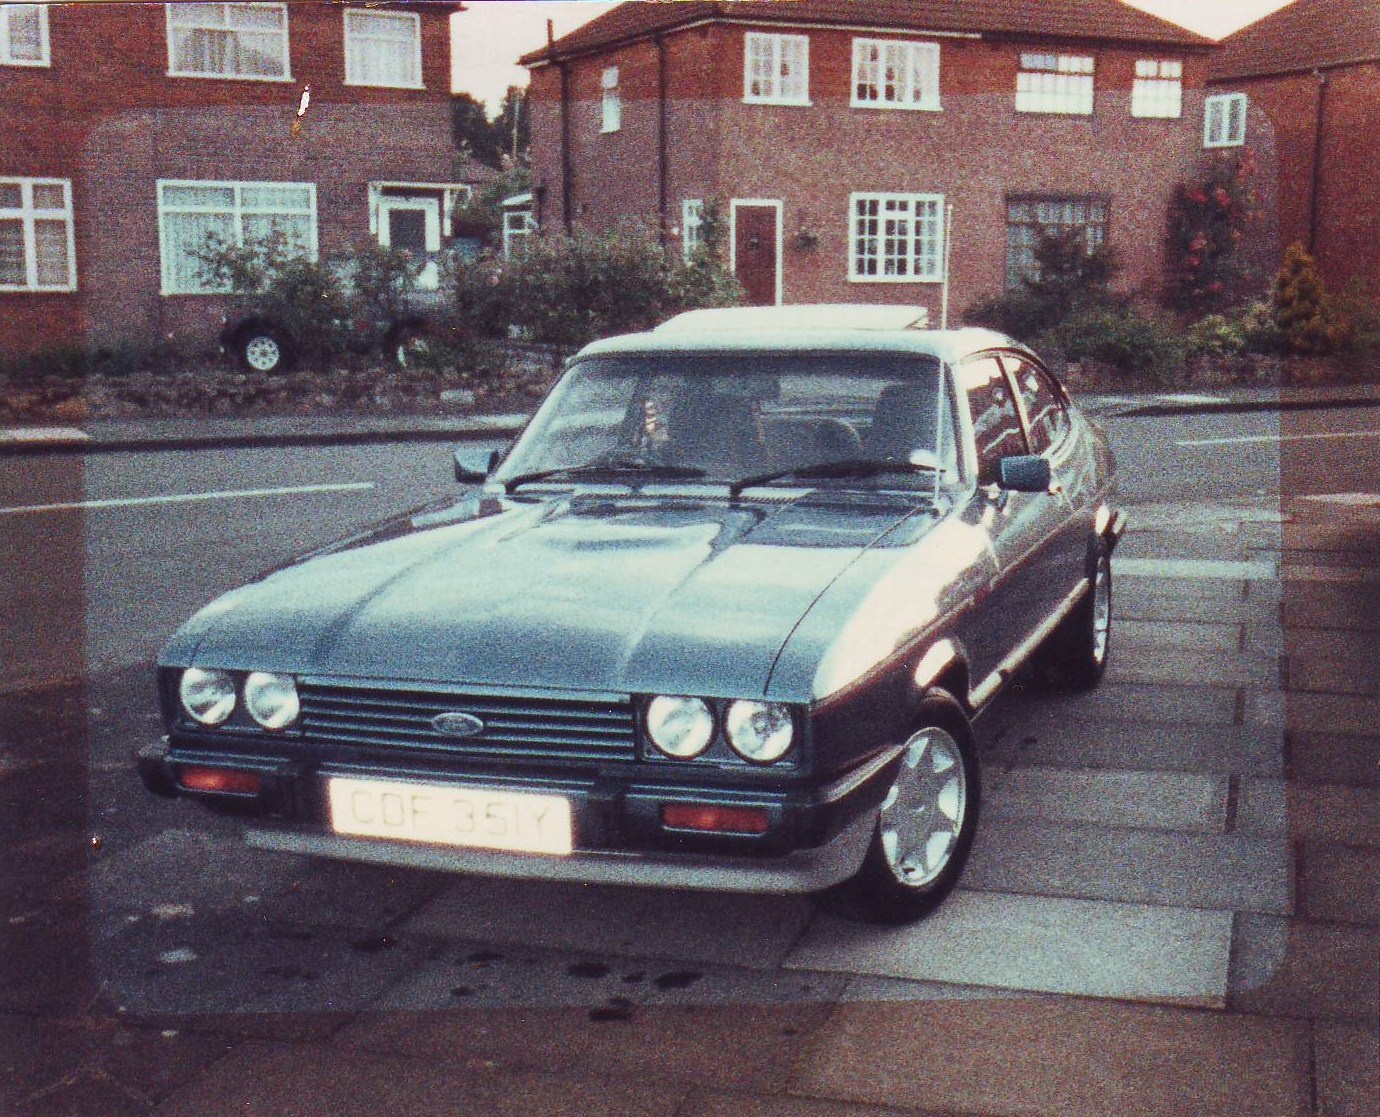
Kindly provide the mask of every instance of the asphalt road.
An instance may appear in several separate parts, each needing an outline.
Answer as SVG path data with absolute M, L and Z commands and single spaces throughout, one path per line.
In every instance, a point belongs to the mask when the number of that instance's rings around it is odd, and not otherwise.
M 1380 409 L 1102 418 L 1113 440 L 1134 528 L 1118 554 L 1118 638 L 1113 668 L 1097 693 L 1068 699 L 1017 686 L 979 724 L 988 807 L 964 890 L 922 928 L 878 936 L 805 899 L 721 897 L 511 884 L 298 860 L 245 850 L 230 821 L 145 795 L 131 772 L 131 751 L 159 734 L 150 671 L 159 644 L 203 602 L 297 553 L 454 490 L 448 447 L 439 444 L 17 458 L 0 473 L 0 793 L 0 878 L 12 957 L 29 950 L 23 974 L 0 969 L 0 1005 L 34 1013 L 91 988 L 132 1014 L 252 1016 L 273 1037 L 288 1014 L 524 1004 L 589 1006 L 590 1021 L 626 1021 L 643 1008 L 681 1004 L 804 1005 L 783 1036 L 816 1027 L 812 1005 L 960 997 L 971 987 L 1273 1013 L 1270 982 L 1292 971 L 1288 945 L 1304 903 L 1295 892 L 1296 856 L 1308 858 L 1313 880 L 1331 879 L 1329 845 L 1295 852 L 1283 779 L 1318 763 L 1320 780 L 1373 788 L 1367 760 L 1320 747 L 1317 760 L 1288 756 L 1288 719 L 1298 713 L 1329 740 L 1363 740 L 1377 708 L 1375 576 L 1380 530 L 1370 504 L 1380 486 Z M 1340 893 L 1311 913 L 1349 930 L 1380 918 Z M 1330 956 L 1334 985 L 1373 965 L 1375 933 L 1357 929 L 1356 958 Z M 1262 1054 L 1260 1104 L 1293 1096 Z M 1338 838 L 1368 873 L 1377 836 Z M 54 900 L 52 887 L 76 866 L 87 867 L 86 887 Z M 365 1049 L 405 1042 L 360 1024 L 350 1033 Z M 1348 1021 L 1368 994 L 1318 1013 Z M 504 1042 L 483 1030 L 465 1040 L 479 1053 Z M 410 1054 L 428 1051 L 425 1025 L 406 1040 Z M 957 1086 L 948 1107 L 972 1110 Z

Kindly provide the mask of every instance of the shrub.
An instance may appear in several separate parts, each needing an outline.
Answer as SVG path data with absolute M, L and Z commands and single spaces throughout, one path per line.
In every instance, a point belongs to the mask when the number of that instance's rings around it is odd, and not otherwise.
M 1111 303 L 1080 308 L 1070 315 L 1053 333 L 1052 341 L 1072 360 L 1092 360 L 1111 366 L 1121 372 L 1164 377 L 1180 366 L 1185 356 L 1185 346 L 1179 336 L 1162 322 L 1141 313 L 1128 305 Z
M 1273 297 L 1274 317 L 1285 351 L 1298 355 L 1326 355 L 1349 348 L 1355 339 L 1355 327 L 1329 297 L 1313 257 L 1307 253 L 1300 243 L 1289 246 L 1275 281 Z
M 1027 342 L 1058 328 L 1072 313 L 1093 307 L 1116 305 L 1121 301 L 1110 289 L 1111 282 L 1120 267 L 1115 257 L 1105 246 L 1088 252 L 1085 232 L 1081 229 L 1072 229 L 1059 233 L 1045 233 L 1034 248 L 1038 275 L 1024 280 L 1020 286 L 971 306 L 964 317 L 970 323 L 994 328 Z
M 1209 314 L 1187 329 L 1184 339 L 1188 354 L 1192 356 L 1227 357 L 1242 354 L 1248 348 L 1247 335 L 1241 320 L 1230 318 L 1222 314 Z
M 1165 292 L 1167 304 L 1193 317 L 1218 311 L 1239 301 L 1251 271 L 1241 250 L 1246 228 L 1256 220 L 1256 201 L 1251 181 L 1256 169 L 1252 154 L 1248 152 L 1212 155 L 1198 182 L 1180 185 L 1170 205 L 1168 270 Z

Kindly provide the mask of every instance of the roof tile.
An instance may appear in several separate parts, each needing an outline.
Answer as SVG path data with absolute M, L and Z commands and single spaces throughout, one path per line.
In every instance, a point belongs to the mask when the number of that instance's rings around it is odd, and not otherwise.
M 1211 81 L 1279 74 L 1352 63 L 1380 61 L 1380 4 L 1374 0 L 1298 0 L 1222 40 L 1222 49 L 1211 65 Z

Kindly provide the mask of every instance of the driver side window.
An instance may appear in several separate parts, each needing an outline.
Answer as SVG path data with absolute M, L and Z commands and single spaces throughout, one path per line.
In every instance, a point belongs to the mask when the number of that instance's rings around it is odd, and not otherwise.
M 976 447 L 979 485 L 996 484 L 1000 477 L 1000 462 L 1003 457 L 1026 454 L 1028 450 L 1019 414 L 1010 386 L 999 361 L 995 356 L 981 356 L 966 362 L 962 367 L 960 380 L 964 387 L 973 423 Z

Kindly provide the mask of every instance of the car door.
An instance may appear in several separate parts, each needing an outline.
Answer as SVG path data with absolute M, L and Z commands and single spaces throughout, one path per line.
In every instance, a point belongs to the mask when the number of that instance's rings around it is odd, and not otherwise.
M 998 571 L 979 605 L 983 632 L 974 638 L 979 641 L 978 672 L 992 671 L 1052 612 L 1061 591 L 1043 581 L 1048 575 L 1048 549 L 1066 518 L 1066 504 L 1057 494 L 1012 492 L 999 487 L 1001 459 L 1031 452 L 1018 400 L 999 353 L 982 353 L 961 363 L 956 371 L 972 425 L 978 472 L 967 517 L 987 531 Z

